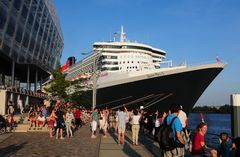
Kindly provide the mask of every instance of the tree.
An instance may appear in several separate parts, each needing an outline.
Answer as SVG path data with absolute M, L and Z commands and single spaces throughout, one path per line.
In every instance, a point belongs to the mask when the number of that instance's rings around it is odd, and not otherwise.
M 71 82 L 71 86 L 67 88 L 69 89 L 68 90 L 69 99 L 72 102 L 76 105 L 79 106 L 83 106 L 87 108 L 91 107 L 92 101 L 92 94 L 91 85 L 87 84 L 89 83 L 89 78 L 78 78 L 80 79 Z
M 71 101 L 77 105 L 78 106 L 83 106 L 87 108 L 91 108 L 92 104 L 91 106 L 92 102 L 92 92 L 91 90 L 88 90 L 84 91 L 80 91 L 73 93 L 70 97 L 70 101 Z
M 218 110 L 217 107 L 213 106 L 197 106 L 192 109 L 192 112 L 204 112 L 219 113 L 231 113 L 231 107 L 227 104 L 223 105 L 225 106 L 220 106 Z
M 230 105 L 226 104 L 225 105 L 220 107 L 219 109 L 219 113 L 231 113 L 231 109 Z
M 65 78 L 66 74 L 63 74 L 61 70 L 61 69 L 60 65 L 56 70 L 52 71 L 53 80 L 52 78 L 50 86 L 49 88 L 45 88 L 46 91 L 50 93 L 51 93 L 52 96 L 56 96 L 61 98 L 67 101 L 69 98 L 66 92 L 66 88 L 70 85 L 69 81 L 65 80 Z

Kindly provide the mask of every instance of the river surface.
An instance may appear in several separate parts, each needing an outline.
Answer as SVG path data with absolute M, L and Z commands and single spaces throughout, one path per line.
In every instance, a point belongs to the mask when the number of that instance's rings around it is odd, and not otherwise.
M 203 113 L 204 120 L 207 124 L 208 126 L 208 130 L 206 135 L 205 138 L 206 143 L 211 145 L 215 146 L 219 143 L 219 139 L 218 136 L 212 134 L 216 134 L 218 135 L 222 132 L 227 132 L 231 137 L 231 115 L 229 114 L 219 114 L 207 113 Z M 201 117 L 199 113 L 190 113 L 189 116 L 189 129 L 197 130 L 196 129 L 197 124 L 201 122 Z

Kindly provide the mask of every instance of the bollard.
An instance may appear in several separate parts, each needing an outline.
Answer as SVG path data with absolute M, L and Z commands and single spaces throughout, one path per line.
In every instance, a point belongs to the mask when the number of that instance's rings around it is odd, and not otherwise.
M 231 118 L 232 136 L 235 137 L 240 137 L 240 94 L 232 94 L 231 97 L 231 103 L 232 109 Z

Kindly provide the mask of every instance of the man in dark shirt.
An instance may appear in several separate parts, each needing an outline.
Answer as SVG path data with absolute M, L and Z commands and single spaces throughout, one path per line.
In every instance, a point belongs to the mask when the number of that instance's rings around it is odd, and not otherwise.
M 59 137 L 59 132 L 60 130 L 60 139 L 65 139 L 63 137 L 63 133 L 62 133 L 64 125 L 64 118 L 65 120 L 64 112 L 59 108 L 58 110 L 57 108 L 56 114 L 57 118 L 56 119 L 57 124 L 56 128 L 57 126 L 56 135 L 56 139 L 58 139 Z

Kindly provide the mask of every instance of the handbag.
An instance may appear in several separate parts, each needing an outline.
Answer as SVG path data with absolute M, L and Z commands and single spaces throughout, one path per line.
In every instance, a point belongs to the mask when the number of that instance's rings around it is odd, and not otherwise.
M 57 122 L 55 120 L 54 122 L 54 127 L 58 126 L 57 125 Z

